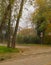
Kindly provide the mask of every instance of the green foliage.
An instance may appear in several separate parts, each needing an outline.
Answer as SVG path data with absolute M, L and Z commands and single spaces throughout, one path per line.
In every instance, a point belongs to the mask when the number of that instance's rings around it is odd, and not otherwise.
M 43 21 L 39 27 L 39 31 L 44 31 L 46 29 L 46 25 L 47 27 L 45 20 L 44 23 Z
M 43 32 L 43 34 L 44 34 L 47 27 L 47 25 L 51 20 L 51 14 L 50 9 L 51 11 L 50 7 L 51 7 L 50 1 L 51 2 L 50 0 L 49 1 L 47 0 L 35 0 L 35 9 L 36 7 L 34 14 L 33 12 L 32 18 L 33 24 L 36 24 L 37 35 L 40 37 L 40 33 Z
M 34 23 L 36 19 L 36 22 L 39 18 L 43 17 L 47 20 L 50 20 L 51 18 L 51 6 L 50 2 L 51 2 L 50 0 L 35 0 L 35 9 L 36 7 L 34 14 L 33 15 Z

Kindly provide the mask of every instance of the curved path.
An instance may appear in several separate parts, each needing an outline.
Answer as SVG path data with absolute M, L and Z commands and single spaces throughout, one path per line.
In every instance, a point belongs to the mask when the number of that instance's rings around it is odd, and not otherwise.
M 14 60 L 8 60 L 4 62 L 0 63 L 0 65 L 51 65 L 51 47 L 37 47 L 32 46 L 28 47 L 26 51 L 20 54 L 22 54 L 22 57 L 18 59 L 17 58 Z M 21 48 L 22 48 L 22 47 L 21 46 Z

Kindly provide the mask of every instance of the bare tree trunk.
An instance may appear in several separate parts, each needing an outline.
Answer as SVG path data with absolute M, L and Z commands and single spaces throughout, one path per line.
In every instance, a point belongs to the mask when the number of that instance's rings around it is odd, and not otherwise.
M 15 30 L 13 36 L 11 46 L 13 48 L 15 48 L 16 37 L 18 29 L 19 23 L 19 21 L 22 15 L 23 6 L 24 4 L 24 0 L 22 0 L 20 6 L 19 14 L 17 19 L 16 24 Z
M 8 23 L 8 38 L 7 47 L 10 47 L 10 20 Z

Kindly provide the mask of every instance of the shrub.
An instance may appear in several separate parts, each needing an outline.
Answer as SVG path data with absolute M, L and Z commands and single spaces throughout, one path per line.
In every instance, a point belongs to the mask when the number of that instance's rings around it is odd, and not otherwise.
M 44 44 L 48 44 L 49 45 L 50 44 L 51 46 L 51 36 L 45 36 L 44 40 Z
M 18 35 L 17 38 L 17 42 L 20 43 L 34 43 L 34 37 L 30 35 L 25 36 L 27 35 Z

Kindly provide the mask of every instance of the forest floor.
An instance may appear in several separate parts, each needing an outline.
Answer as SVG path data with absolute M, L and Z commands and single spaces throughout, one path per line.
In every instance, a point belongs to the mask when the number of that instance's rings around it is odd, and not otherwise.
M 27 45 L 29 46 L 25 45 L 17 45 L 16 48 L 19 48 L 21 50 L 20 53 L 15 53 L 10 55 L 13 56 L 12 58 L 4 61 L 0 62 L 0 65 L 51 65 L 51 46 L 47 46 L 35 45 Z

